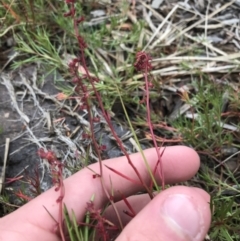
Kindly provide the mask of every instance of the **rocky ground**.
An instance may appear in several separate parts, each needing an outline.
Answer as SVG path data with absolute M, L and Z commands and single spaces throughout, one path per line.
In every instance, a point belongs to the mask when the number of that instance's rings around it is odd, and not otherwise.
M 78 169 L 86 164 L 86 158 L 89 163 L 97 161 L 97 157 L 93 153 L 90 141 L 82 136 L 89 124 L 87 120 L 87 113 L 79 110 L 77 101 L 61 100 L 58 97 L 59 91 L 56 87 L 53 79 L 57 77 L 53 75 L 43 76 L 36 65 L 31 65 L 18 71 L 2 73 L 0 77 L 1 81 L 0 90 L 0 125 L 2 130 L 0 141 L 0 153 L 1 161 L 0 165 L 3 166 L 3 162 L 5 151 L 6 138 L 10 138 L 10 142 L 6 169 L 5 173 L 6 181 L 5 189 L 11 194 L 20 190 L 25 184 L 25 193 L 30 196 L 32 195 L 26 182 L 30 177 L 36 177 L 36 170 L 38 171 L 42 190 L 47 190 L 52 184 L 47 161 L 39 158 L 37 152 L 39 148 L 42 148 L 54 151 L 59 159 L 66 165 L 64 172 L 64 177 L 68 176 Z M 103 119 L 95 125 L 95 134 L 97 138 L 104 146 L 104 150 L 102 154 L 104 159 L 123 155 L 111 135 Z M 130 153 L 134 151 L 134 143 L 131 137 L 131 133 L 126 128 L 115 122 L 113 122 L 114 129 Z M 18 203 L 16 196 L 11 195 L 13 203 Z M 38 85 L 40 77 L 44 79 L 43 84 Z M 94 109 L 94 113 L 101 116 L 101 113 Z M 13 178 L 20 179 L 12 182 Z M 60 74 L 57 78 L 61 78 Z

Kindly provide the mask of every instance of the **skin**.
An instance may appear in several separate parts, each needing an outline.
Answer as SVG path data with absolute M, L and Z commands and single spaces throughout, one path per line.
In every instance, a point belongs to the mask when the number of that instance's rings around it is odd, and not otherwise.
M 147 195 L 132 196 L 143 190 L 143 187 L 129 181 L 107 169 L 104 165 L 111 167 L 129 177 L 137 181 L 137 177 L 134 171 L 128 163 L 125 157 L 120 157 L 103 161 L 103 178 L 106 188 L 109 192 L 114 191 L 114 200 L 118 209 L 125 227 L 117 239 L 118 241 L 125 240 L 130 240 L 134 241 L 141 240 L 174 240 L 172 241 L 193 240 L 199 241 L 203 240 L 209 228 L 211 219 L 211 215 L 209 204 L 210 199 L 208 194 L 201 189 L 179 186 L 175 186 L 164 191 L 159 194 L 151 201 Z M 59 195 L 53 188 L 46 192 L 31 201 L 16 211 L 0 219 L 0 240 L 37 241 L 61 241 L 59 235 L 55 232 L 56 224 L 43 207 L 45 207 L 57 221 L 58 220 L 59 206 L 56 201 Z M 86 211 L 86 205 L 94 193 L 94 205 L 96 209 L 104 207 L 108 201 L 99 178 L 93 178 L 93 172 L 86 168 L 75 174 L 64 181 L 65 191 L 65 196 L 63 200 L 69 210 L 73 209 L 78 220 L 82 222 Z M 198 170 L 200 163 L 199 158 L 196 152 L 188 147 L 179 146 L 165 148 L 162 158 L 163 167 L 164 171 L 165 183 L 172 184 L 188 180 L 195 175 Z M 168 210 L 166 203 L 177 205 L 172 197 L 180 198 L 181 207 L 183 207 L 186 200 L 186 208 L 193 204 L 194 208 L 200 213 L 201 219 L 201 225 L 196 225 L 197 235 L 191 238 L 188 233 L 187 221 L 194 217 L 194 211 L 189 210 L 187 219 L 180 213 L 184 208 L 176 209 L 176 213 L 171 207 L 169 210 L 176 216 L 176 220 L 168 218 Z M 146 184 L 150 184 L 150 179 L 143 161 L 141 155 L 138 153 L 131 155 L 131 159 Z M 137 214 L 132 220 L 125 214 L 121 211 L 127 209 L 121 198 L 121 192 L 128 199 Z M 144 152 L 151 169 L 153 170 L 157 161 L 156 149 L 149 149 Z M 106 211 L 105 215 L 109 220 L 116 223 L 115 213 L 110 206 Z M 88 166 L 97 173 L 99 173 L 99 163 Z M 162 182 L 156 174 L 156 179 L 159 184 Z M 183 231 L 179 227 L 179 223 L 185 227 Z

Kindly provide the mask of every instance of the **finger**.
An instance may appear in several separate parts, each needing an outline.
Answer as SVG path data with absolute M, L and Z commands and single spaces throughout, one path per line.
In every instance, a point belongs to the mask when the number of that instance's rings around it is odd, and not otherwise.
M 193 149 L 182 146 L 177 146 L 175 147 L 167 147 L 164 151 L 162 159 L 164 172 L 165 182 L 169 184 L 187 180 L 194 176 L 199 167 L 199 157 Z M 65 203 L 67 200 L 69 207 L 77 211 L 76 207 L 80 207 L 79 202 L 84 205 L 90 199 L 93 194 L 95 195 L 94 203 L 97 208 L 102 207 L 108 200 L 102 188 L 101 183 L 99 178 L 92 178 L 93 173 L 86 169 L 81 172 L 69 178 L 65 183 L 66 193 Z M 137 185 L 114 173 L 108 169 L 103 167 L 103 177 L 105 186 L 108 191 L 114 195 L 114 201 L 118 201 L 122 198 L 122 194 L 127 197 L 145 189 L 141 186 Z M 128 163 L 126 157 L 122 157 L 104 161 L 105 164 L 133 179 L 138 180 L 136 174 L 132 168 Z M 151 179 L 148 172 L 142 157 L 141 154 L 138 153 L 131 155 L 131 159 L 143 180 L 148 184 L 150 183 Z M 153 171 L 157 162 L 157 157 L 156 150 L 153 148 L 147 150 L 144 152 L 149 165 L 152 171 Z M 99 173 L 99 164 L 95 164 L 89 167 L 97 173 Z M 87 183 L 83 185 L 79 195 L 75 192 L 79 192 L 79 183 Z M 161 181 L 157 174 L 156 178 L 159 184 Z M 84 213 L 79 210 L 80 217 L 83 217 Z M 82 196 L 84 194 L 80 201 L 79 196 Z M 73 197 L 72 193 L 76 193 Z
M 168 189 L 158 195 L 128 224 L 117 239 L 117 241 L 136 240 L 167 241 L 202 241 L 207 233 L 210 226 L 211 214 L 209 202 L 210 202 L 210 198 L 207 194 L 192 188 L 180 186 L 176 186 Z
M 94 202 L 95 208 L 101 208 L 108 200 L 102 187 L 100 178 L 93 178 L 93 172 L 86 168 L 84 169 L 64 181 L 65 189 L 65 196 L 63 201 L 69 210 L 73 210 L 80 221 L 86 213 L 86 204 L 94 194 Z M 173 147 L 167 147 L 164 151 L 162 159 L 165 181 L 169 183 L 184 181 L 192 177 L 197 171 L 199 167 L 199 158 L 196 152 L 188 147 L 180 146 Z M 13 218 L 14 220 L 17 214 L 23 220 L 31 223 L 44 229 L 51 230 L 55 229 L 55 223 L 49 214 L 57 220 L 59 213 L 59 205 L 56 201 L 59 195 L 53 188 L 52 188 L 29 203 L 18 210 Z M 143 190 L 143 187 L 127 180 L 109 170 L 103 166 L 103 179 L 105 187 L 108 192 L 113 192 L 115 201 L 120 200 L 121 198 L 121 193 L 126 197 Z M 136 174 L 127 161 L 126 157 L 120 157 L 102 162 L 127 176 L 137 180 Z M 140 153 L 131 155 L 131 159 L 142 178 L 148 185 L 151 179 L 150 178 L 142 157 Z M 151 169 L 154 170 L 157 162 L 157 157 L 156 150 L 154 148 L 143 151 Z M 91 169 L 98 173 L 99 173 L 99 163 L 90 166 Z M 156 177 L 157 181 L 161 183 L 160 177 Z
M 187 180 L 194 176 L 200 166 L 199 157 L 193 149 L 183 146 L 177 146 L 175 147 L 167 147 L 164 151 L 162 159 L 164 172 L 165 182 L 169 184 Z M 133 179 L 138 180 L 136 173 L 128 163 L 126 157 L 121 157 L 104 161 L 103 169 L 103 177 L 105 186 L 108 191 L 114 194 L 114 200 L 117 201 L 122 198 L 122 194 L 126 197 L 130 196 L 145 189 L 141 186 L 137 185 L 116 174 L 104 167 L 106 165 L 116 170 Z M 88 185 L 84 186 L 82 190 L 84 190 L 84 196 L 88 196 L 88 200 L 81 200 L 85 203 L 89 200 L 92 195 L 95 194 L 94 202 L 96 207 L 100 207 L 108 201 L 102 189 L 100 179 L 98 178 L 92 178 L 93 173 L 87 169 L 84 169 L 83 171 L 69 178 L 65 183 L 66 191 L 70 194 L 79 189 L 79 183 L 88 183 Z M 147 185 L 150 183 L 151 179 L 150 177 L 143 159 L 140 153 L 131 155 L 131 160 L 136 168 Z M 156 150 L 153 148 L 145 151 L 144 153 L 151 169 L 153 171 L 157 162 L 157 157 Z M 99 173 L 99 164 L 95 164 L 89 167 L 97 173 Z M 73 201 L 72 195 L 68 195 L 70 198 L 69 203 L 70 205 Z M 79 205 L 79 198 L 75 198 L 77 202 L 72 207 Z M 157 174 L 156 178 L 159 184 L 161 181 Z
M 126 197 L 126 201 L 122 200 L 114 204 L 120 216 L 123 226 L 125 226 L 132 220 L 132 216 L 127 214 L 126 215 L 126 211 L 132 214 L 131 211 L 127 205 L 126 202 L 127 201 L 130 206 L 133 210 L 135 215 L 139 213 L 151 200 L 148 194 L 139 194 L 141 195 L 137 195 L 131 196 L 127 198 Z M 112 206 L 109 206 L 104 212 L 104 217 L 108 220 L 113 223 L 116 223 L 118 220 L 115 210 Z M 204 190 L 197 188 L 191 188 L 193 189 L 206 200 L 209 200 L 209 194 L 204 191 Z M 155 196 L 159 193 L 155 192 L 154 194 Z
M 122 200 L 116 203 L 115 204 L 115 210 L 116 208 L 124 227 L 131 221 L 133 217 L 130 215 L 126 213 L 126 211 L 131 214 L 137 215 L 151 200 L 148 194 L 140 194 L 142 195 L 137 195 L 131 196 L 126 199 L 126 201 Z M 109 221 L 114 224 L 118 224 L 118 218 L 114 209 L 112 206 L 109 206 L 104 212 L 103 216 Z M 209 199 L 209 194 L 204 191 L 204 190 L 197 188 L 191 188 L 193 189 L 206 200 L 208 201 Z M 119 230 L 114 230 L 110 232 L 110 236 L 112 237 L 116 237 L 116 236 L 119 232 Z M 130 210 L 128 206 L 129 204 L 134 213 Z M 155 195 L 159 194 L 155 192 L 154 195 Z M 128 204 L 128 205 L 126 203 L 127 200 Z
M 104 211 L 103 216 L 104 218 L 113 224 L 114 223 L 117 227 L 119 222 L 118 219 L 119 217 L 121 221 L 124 228 L 133 218 L 131 215 L 137 215 L 151 200 L 148 194 L 143 194 L 139 195 L 136 195 L 128 197 L 125 201 L 122 200 L 114 204 L 114 209 L 112 205 L 111 205 Z M 109 235 L 111 238 L 115 240 L 115 239 L 121 230 L 120 229 L 114 230 L 115 229 L 111 230 L 108 230 Z M 100 238 L 95 240 L 100 240 L 102 236 L 102 234 L 97 233 L 97 238 L 98 236 Z M 127 201 L 131 209 L 126 205 L 126 201 Z M 116 210 L 119 216 L 118 218 L 115 210 Z M 129 214 L 125 213 L 128 212 Z M 134 212 L 131 211 L 133 210 Z
M 122 222 L 123 226 L 126 226 L 132 219 L 131 214 L 137 215 L 151 200 L 148 194 L 140 194 L 142 195 L 137 195 L 131 196 L 126 199 L 131 208 L 134 212 L 133 214 L 127 205 L 126 205 L 125 201 L 122 200 L 114 204 L 117 210 Z M 103 216 L 105 218 L 111 222 L 115 224 L 118 222 L 118 219 L 115 211 L 113 207 L 111 206 L 109 206 L 104 212 Z M 131 215 L 126 214 L 126 210 L 127 212 Z

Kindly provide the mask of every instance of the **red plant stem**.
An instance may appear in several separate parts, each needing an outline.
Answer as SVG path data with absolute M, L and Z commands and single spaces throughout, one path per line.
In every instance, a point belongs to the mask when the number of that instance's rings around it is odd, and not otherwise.
M 162 188 L 164 191 L 165 183 L 163 169 L 162 164 L 161 157 L 158 145 L 157 144 L 156 139 L 154 134 L 152 125 L 151 118 L 149 95 L 149 89 L 148 72 L 148 68 L 146 67 L 143 74 L 144 75 L 145 83 L 146 98 L 147 116 L 147 123 L 148 123 L 152 138 L 153 144 L 154 142 L 154 147 L 155 147 L 158 159 L 157 163 L 158 163 L 160 168 L 159 173 L 161 180 L 162 184 Z
M 86 102 L 87 110 L 89 115 L 89 119 L 91 132 L 92 133 L 91 135 L 93 143 L 95 147 L 95 150 L 99 159 L 100 169 L 100 176 L 102 176 L 103 172 L 102 164 L 101 160 L 101 156 L 98 144 L 97 143 L 96 139 L 93 133 L 94 133 L 94 124 L 92 120 L 92 118 L 90 106 L 88 101 L 86 97 Z M 93 83 L 94 82 L 89 72 L 88 68 L 86 64 L 85 57 L 84 48 L 83 50 L 82 46 L 79 46 L 80 53 L 79 57 L 81 58 L 82 67 L 84 68 L 86 75 L 92 86 L 95 88 L 95 87 Z M 77 38 L 80 36 L 78 27 L 78 23 L 76 18 L 74 14 L 73 19 L 74 29 L 75 37 Z M 71 3 L 71 11 L 74 12 L 75 10 L 75 4 L 73 3 Z M 81 89 L 84 90 L 83 86 L 84 85 L 80 83 L 82 82 L 78 83 L 81 85 Z M 79 73 L 76 73 L 76 77 L 78 74 Z M 96 91 L 94 88 L 94 92 L 96 92 Z
M 113 172 L 122 177 L 135 184 L 138 185 L 142 186 L 143 185 L 139 182 L 138 182 L 135 180 L 129 177 L 118 171 L 113 168 L 110 167 L 106 165 L 104 166 L 106 167 Z
M 84 50 L 81 45 L 80 47 L 80 56 L 82 65 L 89 80 L 95 95 L 96 95 L 100 108 L 105 119 L 110 128 L 110 129 L 120 148 L 122 150 L 128 161 L 128 162 L 134 170 L 140 181 L 148 193 L 151 199 L 152 198 L 153 198 L 151 191 L 143 180 L 140 174 L 137 169 L 132 162 L 129 155 L 123 146 L 123 145 L 120 139 L 117 135 L 112 125 L 108 115 L 107 115 L 104 107 L 102 101 L 101 97 L 96 89 L 94 80 L 91 76 L 87 67 L 85 57 Z M 101 177 L 103 173 L 102 162 L 97 142 L 93 134 L 92 135 L 92 139 L 99 158 L 100 172 Z M 73 16 L 74 26 L 75 35 L 76 37 L 80 36 L 79 33 L 77 20 L 76 20 L 75 16 Z M 94 133 L 92 118 L 90 116 L 90 124 L 91 132 Z M 74 10 L 74 4 L 73 2 L 71 8 L 73 12 Z M 88 107 L 89 115 L 91 111 L 89 105 Z
M 123 225 L 119 214 L 118 211 L 115 206 L 111 196 L 106 188 L 106 187 L 102 178 L 103 174 L 102 162 L 101 157 L 100 150 L 98 144 L 94 135 L 94 124 L 92 120 L 91 111 L 89 103 L 86 97 L 85 101 L 86 99 L 87 110 L 89 114 L 90 125 L 92 141 L 99 160 L 100 172 L 100 178 L 102 187 L 108 199 L 112 205 L 114 209 L 118 219 L 121 229 L 123 229 Z M 106 114 L 100 97 L 96 89 L 94 84 L 94 80 L 91 76 L 88 69 L 86 64 L 84 51 L 83 47 L 79 45 L 81 62 L 84 69 L 87 77 L 90 82 L 95 94 L 97 97 L 101 106 L 102 112 L 106 118 Z M 78 24 L 75 16 L 76 15 L 72 16 L 74 24 L 74 26 L 75 36 L 78 37 L 79 35 Z M 74 3 L 72 3 L 71 6 L 72 11 L 74 11 Z M 86 88 L 82 88 L 83 91 Z M 76 76 L 78 76 L 77 74 L 76 72 Z M 83 87 L 83 86 L 84 85 L 80 86 Z
M 49 163 L 50 165 L 50 169 L 52 173 L 52 176 L 54 185 L 56 185 L 55 192 L 60 191 L 60 194 L 57 200 L 56 201 L 59 205 L 59 210 L 58 221 L 57 223 L 62 241 L 65 241 L 65 238 L 63 230 L 63 199 L 65 195 L 65 189 L 63 179 L 63 165 L 56 157 L 55 153 L 52 151 L 46 150 L 48 151 L 44 151 L 44 149 L 39 149 L 38 151 L 38 155 L 42 158 L 46 159 Z
M 9 184 L 13 182 L 17 181 L 23 178 L 25 176 L 20 176 L 18 177 L 10 178 L 6 178 L 7 182 L 6 180 L 5 184 Z
M 75 1 L 68 0 L 70 11 L 67 15 L 72 17 L 74 28 L 74 34 L 78 41 L 79 49 L 79 54 L 77 58 L 77 64 L 82 66 L 85 72 L 85 77 L 90 83 L 92 89 L 95 95 L 104 118 L 110 128 L 112 134 L 117 142 L 119 147 L 127 158 L 128 162 L 133 169 L 137 176 L 141 184 L 145 189 L 148 193 L 152 200 L 153 196 L 151 189 L 146 185 L 139 172 L 135 166 L 132 162 L 129 155 L 125 149 L 121 140 L 117 135 L 113 127 L 109 116 L 105 109 L 100 95 L 95 86 L 96 79 L 90 75 L 86 62 L 84 48 L 85 50 L 86 46 L 82 37 L 79 33 L 79 29 L 78 25 L 82 20 L 77 19 L 75 15 Z M 119 221 L 120 227 L 123 228 L 122 222 L 119 214 L 114 204 L 113 197 L 109 193 L 104 182 L 103 175 L 103 166 L 101 156 L 101 151 L 98 143 L 94 134 L 94 124 L 88 90 L 84 83 L 82 78 L 81 78 L 75 65 L 72 70 L 74 69 L 73 76 L 76 77 L 77 83 L 80 88 L 82 92 L 89 118 L 90 127 L 92 142 L 99 160 L 100 174 L 100 179 L 103 190 L 107 197 L 109 201 L 112 205 L 115 211 Z M 59 217 L 62 218 L 62 207 L 59 211 Z M 60 227 L 61 236 L 63 236 L 63 232 Z
M 127 199 L 124 195 L 125 194 L 121 193 L 122 198 L 124 202 L 129 209 L 131 213 L 129 213 L 126 209 L 125 213 L 131 217 L 132 217 L 132 218 L 136 216 L 136 213 L 133 209 L 131 205 Z
M 62 241 L 65 241 L 65 237 L 63 229 L 63 206 L 64 208 L 63 202 L 63 198 L 65 194 L 65 190 L 64 185 L 62 178 L 60 180 L 60 188 L 59 205 L 59 212 L 58 221 L 59 229 Z M 61 173 L 62 175 L 62 170 Z

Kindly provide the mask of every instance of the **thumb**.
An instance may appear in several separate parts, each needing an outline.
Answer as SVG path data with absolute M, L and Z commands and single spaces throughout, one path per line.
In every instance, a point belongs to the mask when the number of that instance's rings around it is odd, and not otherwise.
M 137 241 L 141 240 L 148 241 L 203 241 L 210 226 L 211 218 L 210 204 L 209 206 L 210 199 L 209 195 L 201 189 L 180 186 L 176 186 L 168 189 L 159 194 L 126 226 L 117 239 L 117 241 L 124 241 L 128 240 Z

